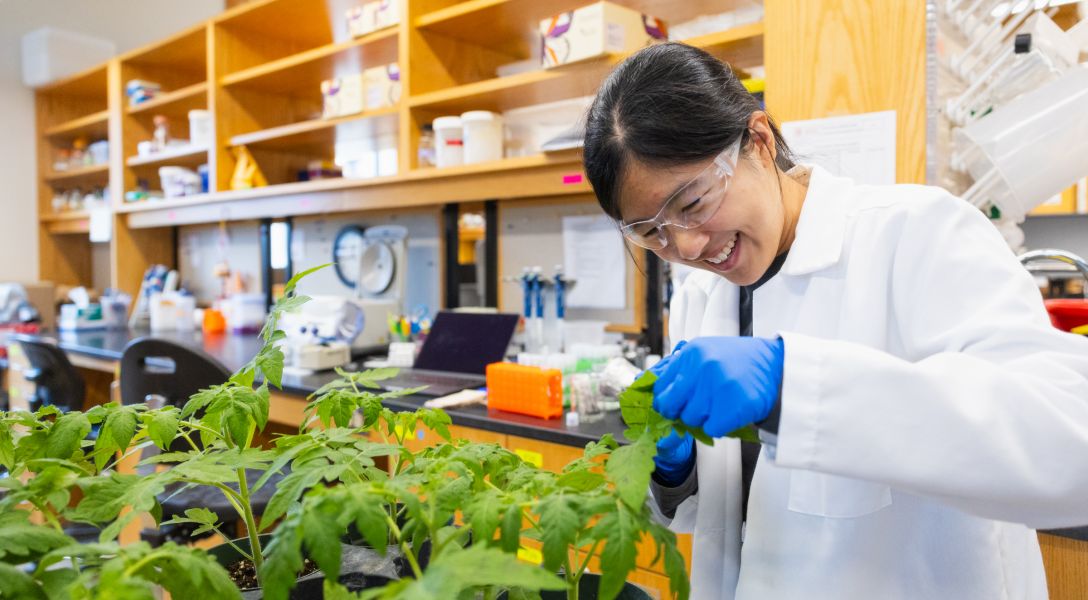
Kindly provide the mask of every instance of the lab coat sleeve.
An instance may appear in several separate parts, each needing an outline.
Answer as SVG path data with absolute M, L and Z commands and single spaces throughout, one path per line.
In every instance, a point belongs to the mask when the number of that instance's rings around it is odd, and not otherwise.
M 782 412 L 775 461 L 778 465 L 885 483 L 906 492 L 935 497 L 966 512 L 992 519 L 1023 523 L 1039 529 L 1088 524 L 1088 339 L 1052 329 L 1033 280 L 984 216 L 961 200 L 946 196 L 923 202 L 904 223 L 894 253 L 889 291 L 893 331 L 902 341 L 907 359 L 859 344 L 786 333 Z

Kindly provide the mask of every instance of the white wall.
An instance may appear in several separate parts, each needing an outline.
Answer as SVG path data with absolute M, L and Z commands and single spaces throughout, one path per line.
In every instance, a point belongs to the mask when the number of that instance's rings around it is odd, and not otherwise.
M 87 34 L 113 41 L 121 52 L 152 42 L 214 16 L 223 10 L 224 0 L 1 0 L 0 5 L 0 130 L 4 133 L 0 148 L 0 280 L 34 280 L 38 276 L 36 162 L 33 92 L 21 84 L 20 40 L 25 33 L 46 26 Z

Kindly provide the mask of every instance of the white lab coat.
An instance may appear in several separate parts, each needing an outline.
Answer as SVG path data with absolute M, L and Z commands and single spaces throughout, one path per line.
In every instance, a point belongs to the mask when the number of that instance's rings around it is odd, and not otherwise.
M 779 273 L 754 293 L 754 334 L 760 336 L 782 335 L 786 347 L 778 446 L 764 446 L 751 488 L 746 532 L 742 532 L 739 443 L 732 439 L 697 448 L 698 493 L 680 505 L 669 526 L 678 532 L 694 532 L 692 598 L 754 600 L 947 600 L 1044 599 L 1047 591 L 1035 529 L 1088 524 L 1088 340 L 1052 329 L 1033 281 L 983 214 L 941 189 L 914 185 L 865 186 L 815 168 L 788 258 Z M 722 277 L 702 271 L 690 276 L 671 304 L 670 329 L 673 341 L 738 333 L 738 289 Z

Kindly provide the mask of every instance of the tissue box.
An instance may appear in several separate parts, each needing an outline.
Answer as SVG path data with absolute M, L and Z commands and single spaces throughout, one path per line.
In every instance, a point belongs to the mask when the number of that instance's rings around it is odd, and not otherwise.
M 543 44 L 542 63 L 544 69 L 612 53 L 629 52 L 668 38 L 665 23 L 655 18 L 610 2 L 598 2 L 593 4 L 540 21 L 539 30 Z
M 363 111 L 365 106 L 364 79 L 362 73 L 323 81 L 321 87 L 324 103 L 323 118 L 330 118 L 350 115 Z
M 399 68 L 397 62 L 364 70 L 364 84 L 366 95 L 365 109 L 372 110 L 393 106 L 399 102 L 401 94 L 401 88 Z

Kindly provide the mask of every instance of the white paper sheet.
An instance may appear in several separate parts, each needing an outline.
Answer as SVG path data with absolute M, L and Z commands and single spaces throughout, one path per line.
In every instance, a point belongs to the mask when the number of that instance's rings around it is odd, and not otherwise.
M 112 235 L 112 215 L 111 210 L 107 207 L 90 208 L 89 215 L 89 237 L 91 242 L 109 242 Z
M 860 183 L 871 184 L 894 184 L 896 180 L 896 111 L 883 111 L 863 114 L 782 123 L 781 129 L 786 141 L 803 163 L 819 165 L 833 174 L 851 178 Z
M 622 238 L 612 221 L 605 215 L 563 217 L 564 273 L 576 280 L 566 297 L 566 306 L 577 308 L 621 309 L 626 308 L 626 278 L 627 262 L 625 258 Z

